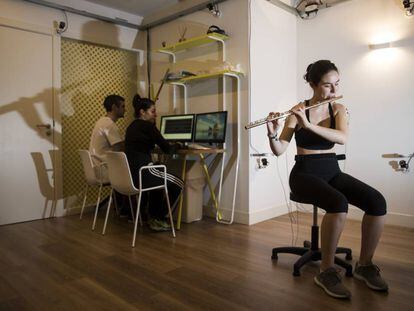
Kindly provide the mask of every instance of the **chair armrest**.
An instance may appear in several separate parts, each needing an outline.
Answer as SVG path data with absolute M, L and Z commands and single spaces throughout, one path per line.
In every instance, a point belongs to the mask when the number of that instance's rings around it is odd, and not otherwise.
M 142 189 L 142 172 L 145 170 L 155 169 L 159 169 L 163 172 L 164 176 L 163 176 L 165 188 L 167 185 L 167 173 L 166 166 L 164 165 L 148 165 L 146 166 L 142 166 L 139 170 L 139 184 L 141 187 Z
M 94 167 L 98 167 L 100 175 L 98 180 L 99 180 L 102 185 L 104 182 L 103 178 L 103 174 L 102 170 L 104 166 L 107 166 L 107 162 L 102 162 L 98 164 Z

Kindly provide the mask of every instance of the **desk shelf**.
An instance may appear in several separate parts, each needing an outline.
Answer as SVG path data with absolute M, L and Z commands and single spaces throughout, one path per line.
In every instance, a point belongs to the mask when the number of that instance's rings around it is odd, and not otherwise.
M 189 39 L 179 43 L 158 49 L 157 52 L 162 53 L 170 54 L 174 54 L 181 51 L 193 48 L 217 41 L 222 42 L 230 38 L 226 35 L 224 35 L 216 33 L 211 33 L 209 34 L 208 34 L 192 38 Z
M 221 71 L 207 74 L 198 75 L 186 77 L 175 81 L 169 81 L 166 83 L 171 84 L 183 84 L 194 83 L 199 81 L 213 78 L 222 77 L 226 75 L 233 76 L 235 75 L 241 77 L 243 74 L 240 72 L 229 70 L 225 70 Z

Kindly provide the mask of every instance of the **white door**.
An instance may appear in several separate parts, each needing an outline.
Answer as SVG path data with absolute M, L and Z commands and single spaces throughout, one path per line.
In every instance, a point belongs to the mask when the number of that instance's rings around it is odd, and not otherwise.
M 50 182 L 40 176 L 44 172 L 39 161 L 43 159 L 48 169 L 52 167 L 50 156 L 54 151 L 53 102 L 53 40 L 52 35 L 0 25 L 0 225 L 38 219 L 49 216 L 49 212 L 45 215 L 45 201 L 53 199 L 53 192 L 40 190 L 48 188 L 46 183 Z M 53 190 L 53 182 L 48 187 Z

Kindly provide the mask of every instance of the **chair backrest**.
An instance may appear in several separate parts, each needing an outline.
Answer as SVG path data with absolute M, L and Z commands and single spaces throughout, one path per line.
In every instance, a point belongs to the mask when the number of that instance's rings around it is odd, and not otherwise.
M 99 181 L 97 180 L 92 161 L 90 153 L 88 150 L 79 150 L 80 155 L 83 168 L 86 181 L 89 185 L 95 185 L 99 184 Z
M 135 188 L 131 174 L 130 169 L 125 153 L 121 152 L 107 152 L 106 154 L 108 169 L 108 174 L 111 185 L 116 191 L 125 195 L 131 195 L 136 194 L 140 191 Z
M 43 196 L 47 199 L 50 200 L 54 200 L 54 189 L 53 185 L 51 185 L 48 174 L 48 170 L 46 167 L 45 161 L 42 153 L 38 152 L 32 152 L 31 155 L 34 162 L 37 173 L 40 191 Z

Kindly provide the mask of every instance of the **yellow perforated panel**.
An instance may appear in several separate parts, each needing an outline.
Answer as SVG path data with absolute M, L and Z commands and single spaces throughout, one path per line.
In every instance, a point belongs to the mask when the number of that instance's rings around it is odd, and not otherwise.
M 106 96 L 112 94 L 118 94 L 126 99 L 126 114 L 124 119 L 118 121 L 117 123 L 123 135 L 127 126 L 133 119 L 132 99 L 137 90 L 137 53 L 65 39 L 61 40 L 61 69 L 62 75 L 61 79 L 62 87 L 61 97 L 62 117 L 62 151 L 63 173 L 63 187 L 64 197 L 78 196 L 74 206 L 81 206 L 85 183 L 78 149 L 88 149 L 91 132 L 96 121 L 106 113 L 103 107 L 103 101 Z M 97 190 L 88 193 L 88 204 L 93 204 L 97 198 Z

